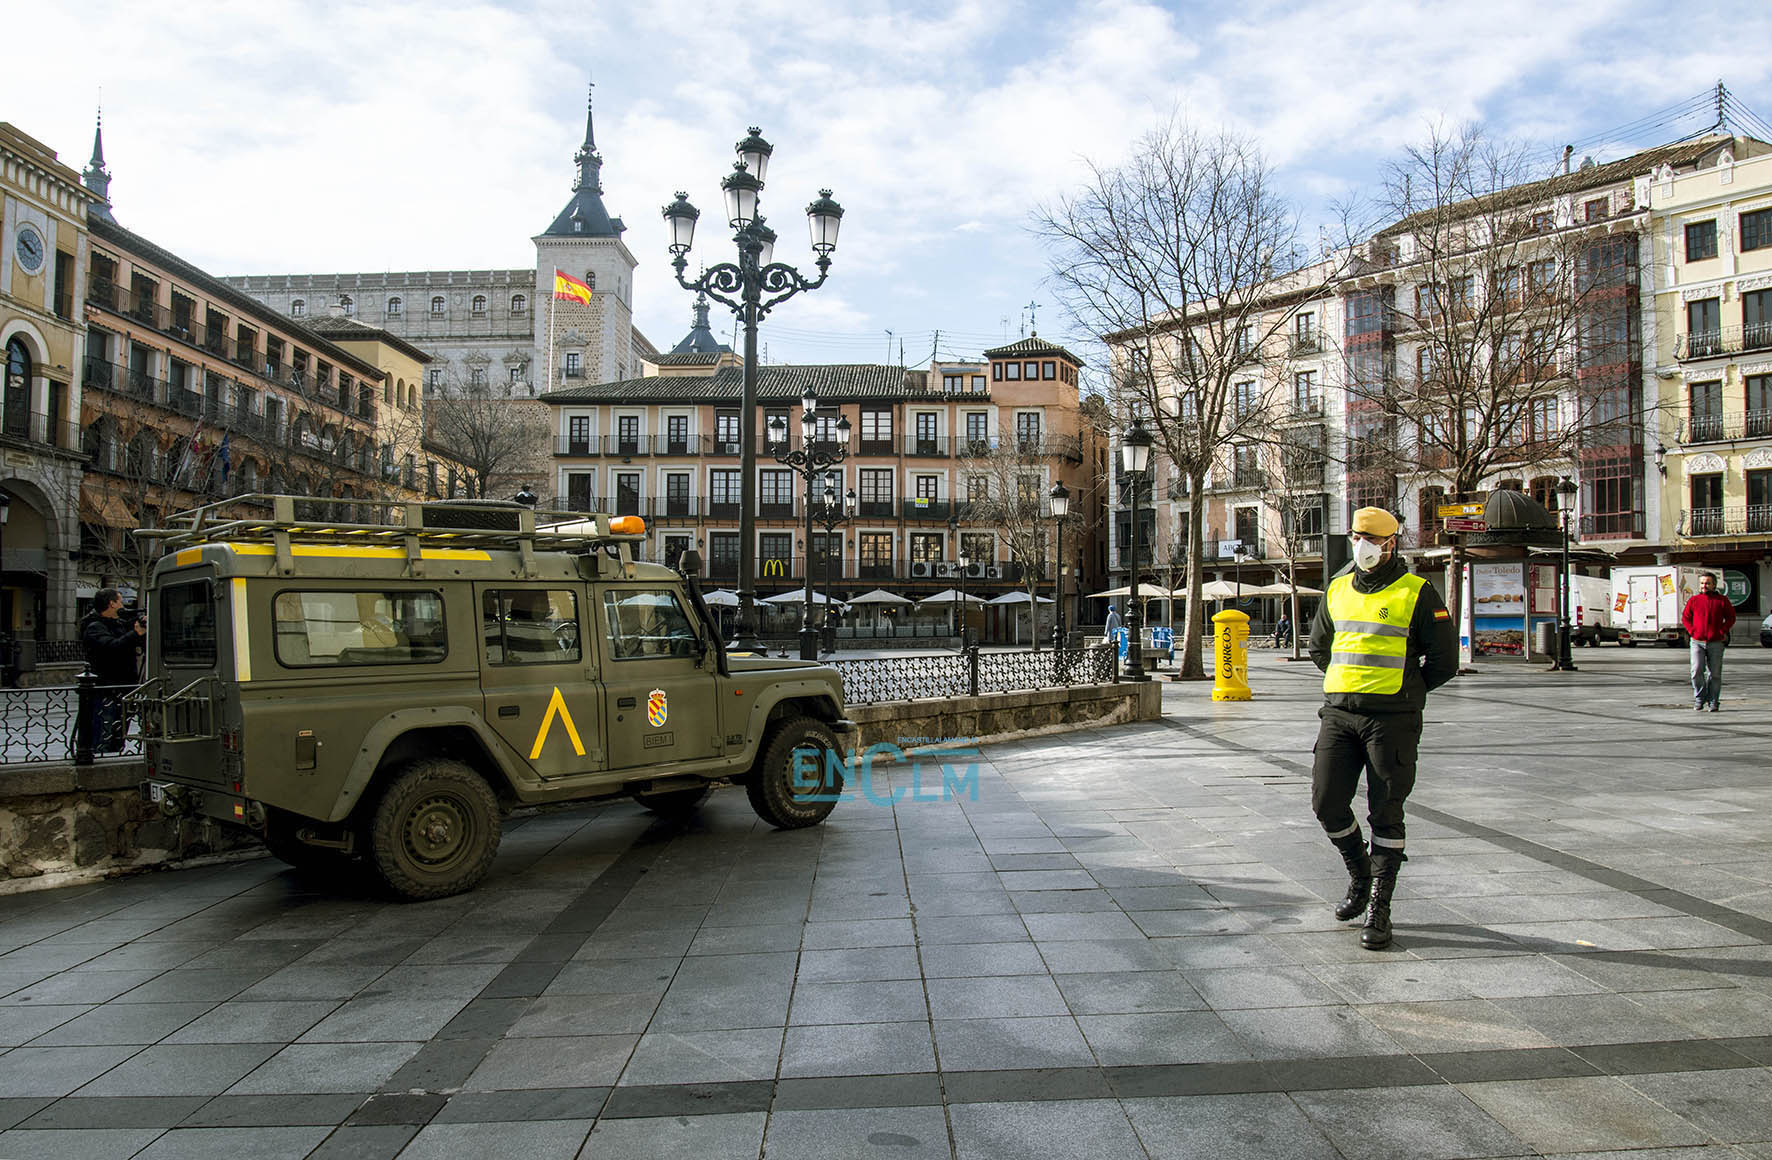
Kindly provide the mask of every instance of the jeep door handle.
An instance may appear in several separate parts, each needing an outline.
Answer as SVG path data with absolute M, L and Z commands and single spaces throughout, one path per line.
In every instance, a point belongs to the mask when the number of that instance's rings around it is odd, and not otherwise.
M 636 697 L 618 697 L 617 704 L 617 709 L 632 709 L 636 708 Z
M 503 705 L 498 707 L 498 716 L 501 718 L 514 718 L 520 716 L 520 706 L 515 704 Z

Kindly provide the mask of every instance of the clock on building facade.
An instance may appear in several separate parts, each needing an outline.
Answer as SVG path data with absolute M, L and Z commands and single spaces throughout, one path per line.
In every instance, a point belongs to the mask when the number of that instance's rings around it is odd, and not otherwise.
M 28 274 L 35 275 L 43 269 L 46 251 L 46 245 L 42 236 L 35 227 L 29 224 L 20 225 L 16 235 L 15 250 L 18 263 Z

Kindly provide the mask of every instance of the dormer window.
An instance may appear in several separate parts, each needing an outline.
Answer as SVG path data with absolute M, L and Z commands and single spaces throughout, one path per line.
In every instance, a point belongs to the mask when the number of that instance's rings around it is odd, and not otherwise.
M 291 301 L 290 312 L 292 317 L 301 317 L 305 316 L 306 308 L 305 300 L 301 299 L 295 299 Z

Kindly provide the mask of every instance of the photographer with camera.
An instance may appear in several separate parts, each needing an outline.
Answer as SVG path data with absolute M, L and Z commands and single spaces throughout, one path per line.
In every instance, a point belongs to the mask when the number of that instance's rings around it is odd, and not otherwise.
M 123 695 L 139 683 L 139 659 L 145 644 L 146 629 L 145 616 L 124 614 L 124 602 L 117 589 L 105 588 L 95 593 L 93 611 L 82 623 L 82 642 L 89 669 L 98 679 L 99 689 L 89 725 L 93 752 L 98 753 L 116 753 L 122 751 L 126 721 L 122 701 Z

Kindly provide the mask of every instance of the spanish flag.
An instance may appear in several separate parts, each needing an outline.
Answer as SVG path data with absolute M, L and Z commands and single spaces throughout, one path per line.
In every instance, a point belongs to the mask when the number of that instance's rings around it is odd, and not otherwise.
M 556 268 L 554 275 L 554 298 L 560 300 L 576 301 L 582 304 L 590 304 L 593 292 L 588 284 Z

